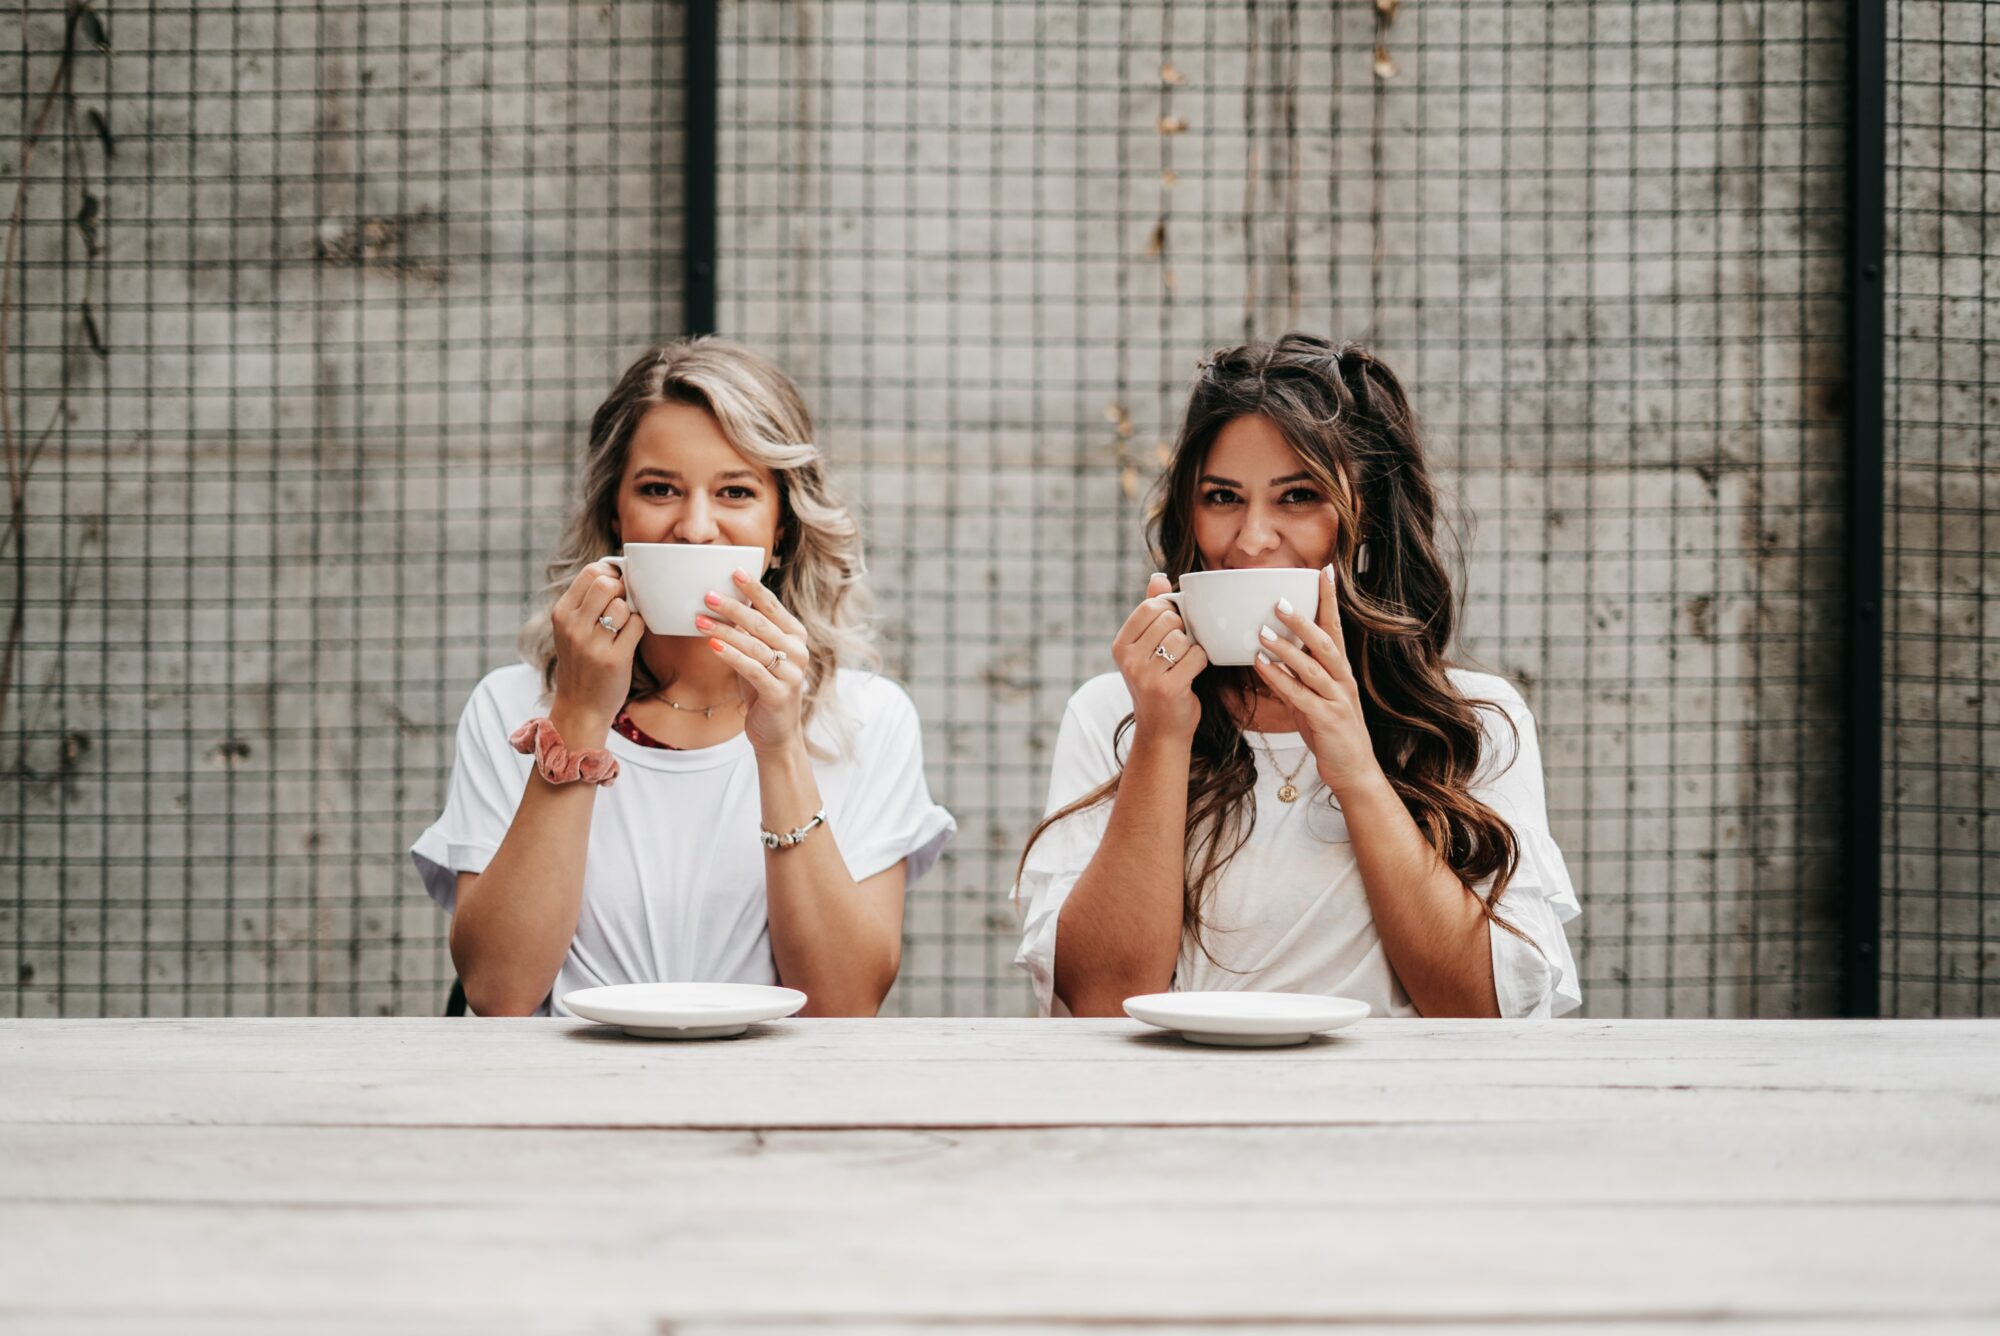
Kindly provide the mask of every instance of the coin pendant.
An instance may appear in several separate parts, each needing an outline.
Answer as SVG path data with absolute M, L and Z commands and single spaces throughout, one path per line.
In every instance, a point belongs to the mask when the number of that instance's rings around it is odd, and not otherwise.
M 1298 791 L 1294 784 L 1287 782 L 1280 787 L 1277 795 L 1281 801 L 1288 804 L 1294 802 L 1298 796 Z

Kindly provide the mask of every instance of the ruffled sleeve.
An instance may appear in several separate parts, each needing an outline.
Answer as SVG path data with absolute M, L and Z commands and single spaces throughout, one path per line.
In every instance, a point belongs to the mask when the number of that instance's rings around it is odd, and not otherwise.
M 1022 923 L 1022 939 L 1013 962 L 1030 975 L 1040 1016 L 1069 1014 L 1054 992 L 1056 937 L 1061 908 L 1106 834 L 1112 805 L 1105 802 L 1066 817 L 1044 831 L 1030 848 L 1011 896 Z M 1079 690 L 1066 708 L 1055 748 L 1045 816 L 1089 793 L 1119 772 L 1115 743 L 1117 723 L 1130 708 L 1120 680 L 1111 674 L 1111 684 L 1097 678 Z
M 1543 772 L 1535 719 L 1516 689 L 1500 678 L 1483 678 L 1467 693 L 1475 697 L 1484 726 L 1482 765 L 1470 791 L 1509 823 L 1519 846 L 1519 864 L 1497 907 L 1500 917 L 1519 931 L 1519 935 L 1496 925 L 1491 932 L 1492 965 L 1499 1009 L 1504 1018 L 1559 1017 L 1582 1006 L 1580 975 L 1564 926 L 1580 918 L 1581 906 L 1561 852 L 1549 830 Z M 1491 879 L 1476 888 L 1482 896 L 1491 890 Z

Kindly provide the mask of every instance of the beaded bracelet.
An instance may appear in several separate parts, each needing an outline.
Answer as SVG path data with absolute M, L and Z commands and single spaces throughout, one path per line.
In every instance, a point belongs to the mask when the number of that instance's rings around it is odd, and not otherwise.
M 534 755 L 537 772 L 550 784 L 559 785 L 578 782 L 609 787 L 619 775 L 619 766 L 616 758 L 603 748 L 573 751 L 566 747 L 552 721 L 546 717 L 536 717 L 525 722 L 510 735 L 509 743 L 517 752 Z

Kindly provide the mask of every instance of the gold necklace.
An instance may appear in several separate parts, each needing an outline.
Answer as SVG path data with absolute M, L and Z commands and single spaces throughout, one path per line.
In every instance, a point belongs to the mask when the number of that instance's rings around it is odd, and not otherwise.
M 668 705 L 672 710 L 701 714 L 705 718 L 711 718 L 715 709 L 732 702 L 728 699 L 715 702 L 707 706 L 683 705 L 675 702 L 661 694 L 655 694 L 650 698 Z M 742 704 L 739 694 L 735 699 L 735 703 Z
M 1276 760 L 1274 751 L 1266 742 L 1264 749 L 1274 771 L 1281 775 L 1282 781 L 1277 794 L 1281 802 L 1288 804 L 1295 802 L 1300 795 L 1294 781 L 1313 755 L 1310 746 L 1305 748 L 1305 753 L 1289 773 L 1285 772 Z

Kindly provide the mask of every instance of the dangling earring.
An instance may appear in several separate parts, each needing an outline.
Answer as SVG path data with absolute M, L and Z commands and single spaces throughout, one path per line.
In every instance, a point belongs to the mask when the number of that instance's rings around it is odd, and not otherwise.
M 1370 546 L 1366 541 L 1357 546 L 1354 570 L 1357 575 L 1364 574 L 1368 571 L 1370 562 Z

